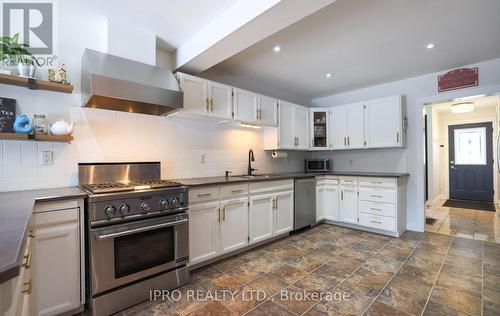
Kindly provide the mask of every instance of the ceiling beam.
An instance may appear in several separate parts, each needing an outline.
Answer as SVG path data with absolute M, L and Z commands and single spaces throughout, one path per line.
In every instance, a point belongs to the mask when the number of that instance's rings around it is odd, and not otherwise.
M 217 18 L 177 49 L 176 54 L 176 69 L 193 73 L 199 73 L 219 63 L 277 32 L 336 1 L 334 0 L 317 0 L 313 1 L 293 0 L 240 0 L 230 7 Z

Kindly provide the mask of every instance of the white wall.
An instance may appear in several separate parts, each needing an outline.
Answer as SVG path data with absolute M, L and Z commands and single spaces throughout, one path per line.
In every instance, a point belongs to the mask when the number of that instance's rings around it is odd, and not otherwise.
M 399 94 L 405 95 L 408 121 L 408 141 L 407 149 L 365 150 L 323 153 L 314 153 L 313 157 L 329 157 L 334 159 L 334 170 L 354 170 L 367 171 L 408 172 L 410 176 L 407 183 L 407 228 L 411 230 L 424 231 L 424 183 L 423 160 L 423 143 L 422 105 L 426 102 L 435 102 L 469 94 L 478 94 L 478 91 L 500 91 L 496 85 L 500 85 L 500 58 L 472 65 L 479 67 L 479 88 L 471 88 L 438 95 L 437 88 L 437 79 L 438 73 L 430 74 L 338 94 L 312 100 L 313 106 L 332 106 L 370 99 Z
M 69 186 L 77 185 L 77 163 L 99 161 L 162 161 L 162 177 L 167 178 L 179 178 L 223 175 L 225 170 L 232 170 L 234 174 L 246 173 L 248 148 L 254 148 L 256 159 L 255 166 L 261 172 L 286 172 L 303 170 L 303 159 L 308 153 L 290 153 L 288 160 L 273 160 L 268 152 L 264 152 L 262 131 L 199 121 L 134 114 L 104 110 L 81 108 L 80 93 L 80 73 L 81 59 L 84 48 L 104 49 L 102 29 L 106 22 L 104 16 L 102 25 L 88 25 L 79 18 L 65 14 L 65 6 L 71 4 L 60 0 L 59 5 L 58 35 L 59 41 L 58 58 L 60 64 L 66 63 L 69 77 L 75 88 L 74 94 L 68 94 L 45 91 L 35 91 L 20 87 L 0 85 L 0 96 L 17 99 L 18 103 L 17 114 L 26 113 L 31 117 L 35 114 L 46 114 L 49 124 L 61 118 L 75 121 L 74 141 L 70 144 L 62 143 L 43 143 L 12 141 L 0 141 L 0 191 L 9 191 Z M 40 166 L 40 151 L 54 151 L 54 164 L 50 166 Z M 157 56 L 157 64 L 166 68 L 172 64 L 171 55 L 160 52 Z M 205 155 L 205 163 L 200 163 L 201 155 Z M 43 78 L 47 77 L 46 70 L 42 70 Z

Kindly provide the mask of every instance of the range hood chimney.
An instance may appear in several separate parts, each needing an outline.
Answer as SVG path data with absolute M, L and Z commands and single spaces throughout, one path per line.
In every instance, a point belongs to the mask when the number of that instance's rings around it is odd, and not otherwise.
M 81 75 L 82 101 L 85 107 L 105 109 L 135 113 L 140 113 L 154 115 L 165 115 L 177 111 L 183 107 L 183 94 L 172 72 L 167 69 L 146 64 L 89 49 L 85 49 L 82 60 L 82 71 Z

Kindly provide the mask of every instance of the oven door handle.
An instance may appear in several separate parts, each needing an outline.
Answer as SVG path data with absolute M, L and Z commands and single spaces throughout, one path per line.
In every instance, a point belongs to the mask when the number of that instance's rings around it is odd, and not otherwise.
M 132 234 L 137 233 L 148 231 L 156 229 L 183 224 L 188 222 L 188 219 L 182 219 L 184 220 L 179 220 L 177 221 L 159 224 L 147 226 L 148 227 L 142 227 L 113 233 L 105 234 L 94 233 L 95 237 L 99 240 L 109 239 Z

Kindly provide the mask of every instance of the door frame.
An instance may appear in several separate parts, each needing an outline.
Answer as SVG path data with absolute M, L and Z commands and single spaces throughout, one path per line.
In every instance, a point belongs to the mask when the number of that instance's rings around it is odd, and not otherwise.
M 482 123 L 492 123 L 493 133 L 492 148 L 493 146 L 493 161 L 494 159 L 493 168 L 493 188 L 494 192 L 493 203 L 498 203 L 498 191 L 495 185 L 498 181 L 497 146 L 496 141 L 497 131 L 497 127 L 498 123 L 495 117 L 486 117 L 488 118 L 480 119 L 463 120 L 453 121 L 444 121 L 445 129 L 444 134 L 444 138 L 447 144 L 445 156 L 442 163 L 443 163 L 442 169 L 444 170 L 444 178 L 443 176 L 444 186 L 443 195 L 445 199 L 449 199 L 449 163 L 450 159 L 449 154 L 449 126 L 465 124 Z
M 416 187 L 421 189 L 421 204 L 420 204 L 422 212 L 420 218 L 420 224 L 414 229 L 423 232 L 425 231 L 425 213 L 426 208 L 425 199 L 425 185 L 424 181 L 425 173 L 425 168 L 423 159 L 424 149 L 424 144 L 423 137 L 425 137 L 424 132 L 424 115 L 426 106 L 441 103 L 450 102 L 457 98 L 462 98 L 476 95 L 493 96 L 497 96 L 500 98 L 500 84 L 476 88 L 472 88 L 452 91 L 447 93 L 437 94 L 421 97 L 416 99 L 415 104 L 417 107 L 417 125 L 418 125 L 416 138 L 417 142 L 416 147 L 417 145 L 417 163 L 420 168 L 420 174 L 416 180 Z M 500 101 L 499 99 L 497 107 L 497 114 L 500 109 Z M 495 189 L 499 189 L 499 185 L 494 182 Z M 495 199 L 494 203 L 499 203 L 499 201 Z M 496 115 L 499 117 L 500 113 Z

